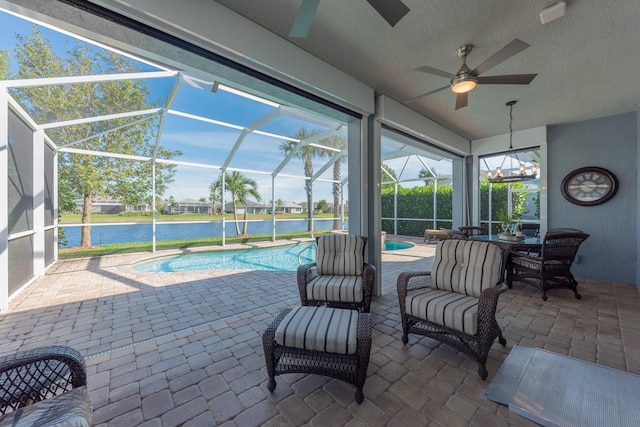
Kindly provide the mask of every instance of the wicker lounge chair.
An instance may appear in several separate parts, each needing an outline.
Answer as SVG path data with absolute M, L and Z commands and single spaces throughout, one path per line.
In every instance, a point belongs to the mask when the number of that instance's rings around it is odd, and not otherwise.
M 477 360 L 479 365 L 478 375 L 485 380 L 488 374 L 485 366 L 489 351 L 495 339 L 499 338 L 500 344 L 505 345 L 505 340 L 495 318 L 495 313 L 499 294 L 507 290 L 507 286 L 501 283 L 504 271 L 504 253 L 498 246 L 490 243 L 470 240 L 451 239 L 438 243 L 432 271 L 405 272 L 400 274 L 397 280 L 397 286 L 403 332 L 402 341 L 407 345 L 409 333 L 427 336 L 452 346 Z
M 87 379 L 85 363 L 81 355 L 74 349 L 62 346 L 50 346 L 8 355 L 0 358 L 0 421 L 0 425 L 23 426 L 91 426 L 92 410 L 86 385 Z
M 577 290 L 577 283 L 570 270 L 580 245 L 590 236 L 577 229 L 550 229 L 546 234 L 539 252 L 528 252 L 514 251 L 510 253 L 507 268 L 507 285 L 511 288 L 514 281 L 518 281 L 530 284 L 539 288 L 542 292 L 542 299 L 547 301 L 547 291 L 551 289 L 564 288 L 572 290 L 577 299 L 582 299 Z
M 316 262 L 299 266 L 297 272 L 297 281 L 302 305 L 308 305 L 315 306 L 324 305 L 335 308 L 356 309 L 362 312 L 369 312 L 376 271 L 374 266 L 364 262 L 364 252 L 367 241 L 366 237 L 343 234 L 332 234 L 317 237 Z

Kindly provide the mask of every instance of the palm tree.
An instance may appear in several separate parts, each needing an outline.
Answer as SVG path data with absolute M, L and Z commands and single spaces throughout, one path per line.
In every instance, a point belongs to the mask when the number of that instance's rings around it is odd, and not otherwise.
M 332 188 L 333 202 L 333 210 L 334 218 L 332 230 L 339 230 L 339 224 L 340 203 L 341 187 L 341 163 L 345 161 L 346 157 L 340 157 L 333 163 L 333 180 L 334 180 Z M 343 136 L 332 136 L 327 141 L 326 146 L 333 148 L 343 150 L 347 147 L 347 142 Z M 326 155 L 331 157 L 331 156 L 335 155 L 335 151 L 331 150 L 325 150 Z
M 438 174 L 435 170 L 431 169 L 423 168 L 419 171 L 418 177 L 419 179 L 423 179 L 425 183 L 425 185 L 429 185 L 430 178 L 438 178 Z
M 311 218 L 311 210 L 313 205 L 312 196 L 312 185 L 311 178 L 313 175 L 313 166 L 312 161 L 313 157 L 318 157 L 324 155 L 325 151 L 317 147 L 309 145 L 305 145 L 296 152 L 295 157 L 304 161 L 304 176 L 310 179 L 305 180 L 305 190 L 307 198 L 307 210 L 309 221 Z M 289 140 L 280 145 L 280 150 L 286 155 L 290 154 L 300 144 L 304 143 L 304 140 L 313 136 L 321 131 L 316 129 L 308 132 L 306 128 L 302 128 L 292 137 L 294 138 L 300 141 L 300 142 Z M 311 220 L 308 223 L 308 231 L 311 231 Z
M 237 171 L 224 174 L 225 184 L 225 191 L 231 195 L 236 231 L 237 235 L 241 235 L 238 223 L 237 210 L 237 204 L 246 205 L 247 199 L 250 195 L 257 201 L 261 201 L 261 197 L 257 189 L 258 186 L 256 181 L 245 176 L 241 173 Z M 210 201 L 222 200 L 222 174 L 209 186 L 210 192 Z M 242 234 L 247 234 L 248 218 L 248 211 L 245 205 L 244 219 Z

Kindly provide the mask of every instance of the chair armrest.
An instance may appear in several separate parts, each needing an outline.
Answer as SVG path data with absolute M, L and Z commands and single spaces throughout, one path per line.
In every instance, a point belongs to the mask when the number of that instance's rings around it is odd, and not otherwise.
M 316 270 L 316 263 L 307 263 L 309 264 L 300 265 L 297 270 L 297 278 L 298 288 L 301 300 L 301 305 L 308 305 L 308 302 L 306 288 L 307 283 L 317 275 Z
M 373 295 L 373 289 L 375 281 L 376 272 L 376 268 L 373 264 L 364 263 L 362 279 L 363 293 L 364 308 L 363 309 L 365 313 L 369 313 L 370 309 L 371 300 Z
M 0 358 L 0 415 L 13 410 L 64 392 L 87 384 L 86 366 L 83 358 L 78 351 L 69 347 L 61 346 L 49 346 L 11 354 Z
M 505 292 L 509 289 L 506 283 L 500 282 L 495 286 L 484 290 L 480 295 L 478 309 L 478 332 L 480 335 L 487 334 L 492 326 L 492 322 L 495 318 L 495 314 L 499 297 L 499 295 Z
M 430 287 L 430 281 L 431 271 L 410 271 L 408 272 L 404 272 L 399 275 L 397 279 L 397 286 L 398 300 L 402 319 L 404 325 L 406 321 L 406 298 L 408 293 L 416 290 Z
M 418 289 L 429 288 L 430 286 L 430 281 L 431 271 L 410 271 L 408 272 L 404 272 L 399 275 L 397 279 L 397 284 L 398 296 L 402 295 L 403 299 L 407 294 L 407 293 Z

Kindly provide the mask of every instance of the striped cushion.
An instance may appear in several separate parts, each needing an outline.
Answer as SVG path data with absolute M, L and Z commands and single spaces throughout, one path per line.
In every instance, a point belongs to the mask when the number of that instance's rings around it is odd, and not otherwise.
M 307 298 L 313 300 L 331 301 L 340 302 L 362 302 L 364 297 L 362 281 L 362 276 L 337 276 L 325 275 L 315 277 L 308 283 L 306 288 L 307 292 Z
M 280 323 L 275 332 L 276 343 L 283 346 L 309 350 L 343 354 L 355 354 L 357 349 L 357 334 L 358 312 L 354 310 L 349 310 L 321 307 L 313 307 L 303 306 L 292 309 Z
M 502 276 L 502 253 L 498 246 L 490 243 L 470 240 L 451 239 L 439 242 L 436 248 L 436 253 L 431 274 L 431 288 L 461 293 L 478 298 L 483 290 L 498 284 Z
M 325 275 L 351 275 L 353 276 L 362 275 L 364 262 L 364 251 L 365 241 L 359 236 L 343 234 L 330 234 L 318 238 L 317 242 L 316 259 L 316 263 L 318 274 Z
M 477 329 L 478 298 L 454 292 L 432 289 L 428 289 L 408 295 L 405 300 L 406 304 L 406 313 L 415 317 L 462 332 L 468 335 L 476 335 Z

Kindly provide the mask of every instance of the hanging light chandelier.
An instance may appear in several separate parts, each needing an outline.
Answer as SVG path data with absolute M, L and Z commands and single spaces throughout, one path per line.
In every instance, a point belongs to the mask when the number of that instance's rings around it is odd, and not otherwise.
M 487 174 L 489 182 L 494 183 L 504 183 L 521 182 L 536 179 L 537 175 L 537 167 L 534 163 L 531 167 L 530 172 L 527 171 L 525 165 L 520 160 L 512 145 L 513 133 L 512 125 L 513 119 L 512 110 L 517 101 L 513 100 L 506 103 L 510 108 L 509 135 L 509 149 L 504 158 L 500 166 L 496 168 L 495 174 L 492 174 L 490 169 Z M 505 176 L 503 169 L 504 164 L 508 157 L 509 159 L 509 174 Z M 513 161 L 514 157 L 518 163 L 518 174 L 513 174 Z

